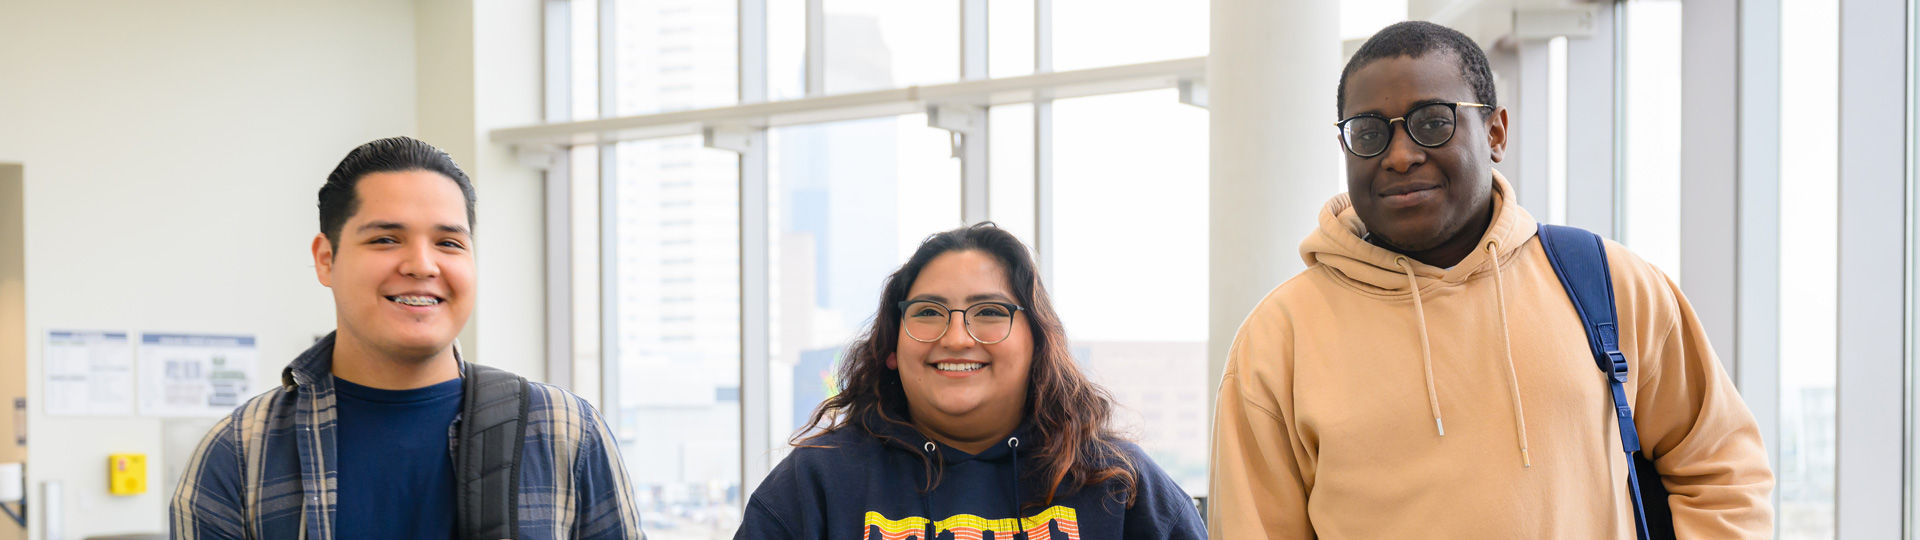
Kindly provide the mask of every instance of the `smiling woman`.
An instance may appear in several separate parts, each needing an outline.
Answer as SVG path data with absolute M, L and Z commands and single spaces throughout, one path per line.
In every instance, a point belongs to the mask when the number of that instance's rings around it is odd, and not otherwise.
M 1108 428 L 1115 405 L 1107 392 L 1092 382 L 1069 354 L 1065 334 L 1028 251 L 1012 234 L 986 223 L 932 235 L 885 283 L 879 310 L 868 330 L 850 347 L 838 375 L 838 392 L 813 411 L 808 426 L 823 428 L 813 435 L 796 435 L 798 449 L 781 462 L 751 498 L 739 538 L 821 538 L 860 526 L 865 539 L 915 533 L 930 539 L 950 530 L 956 538 L 1024 532 L 1029 538 L 1066 537 L 1184 539 L 1206 537 L 1201 522 L 1186 494 L 1136 446 Z

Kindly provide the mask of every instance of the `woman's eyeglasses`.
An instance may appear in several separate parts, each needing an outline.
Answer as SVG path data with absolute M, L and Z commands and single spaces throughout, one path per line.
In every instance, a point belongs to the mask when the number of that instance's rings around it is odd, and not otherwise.
M 1014 314 L 1023 309 L 1014 304 L 1001 302 L 981 302 L 964 309 L 951 309 L 938 302 L 927 300 L 909 300 L 898 303 L 903 315 L 903 327 L 911 338 L 917 341 L 930 343 L 940 340 L 950 328 L 951 313 L 961 313 L 968 334 L 980 344 L 994 344 L 1005 340 L 1010 336 L 1013 325 Z

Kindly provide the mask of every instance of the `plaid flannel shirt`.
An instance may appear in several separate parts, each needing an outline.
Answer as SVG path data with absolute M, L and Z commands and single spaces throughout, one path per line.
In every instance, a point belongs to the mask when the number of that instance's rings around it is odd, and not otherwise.
M 334 337 L 331 333 L 290 364 L 282 374 L 283 385 L 254 398 L 220 420 L 195 450 L 172 502 L 170 528 L 174 540 L 231 539 L 333 539 L 338 486 L 336 456 L 337 412 L 331 366 Z M 518 516 L 521 540 L 570 539 L 644 539 L 631 487 L 618 453 L 616 441 L 595 410 L 585 401 L 557 387 L 533 382 L 528 397 L 528 424 L 523 450 Z

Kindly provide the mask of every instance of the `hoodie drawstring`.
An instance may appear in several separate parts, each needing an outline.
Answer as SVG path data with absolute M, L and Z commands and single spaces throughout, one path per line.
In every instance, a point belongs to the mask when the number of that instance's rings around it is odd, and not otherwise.
M 1516 433 L 1523 467 L 1531 466 L 1523 408 L 1518 386 L 1517 373 L 1513 362 L 1511 343 L 1504 292 L 1504 282 L 1500 265 L 1497 241 L 1491 240 L 1485 244 L 1492 259 L 1502 338 L 1502 343 Z M 1411 264 L 1405 256 L 1397 256 L 1394 263 L 1405 271 L 1415 306 L 1417 323 L 1421 342 L 1423 367 L 1431 414 L 1434 418 L 1439 435 L 1443 437 L 1445 433 L 1433 375 L 1431 349 L 1420 289 Z
M 1433 373 L 1429 340 L 1420 290 L 1412 267 L 1405 256 L 1397 256 L 1394 263 L 1405 270 L 1415 306 L 1421 346 L 1426 388 L 1429 399 L 1431 413 L 1435 421 L 1439 436 L 1444 437 L 1444 426 L 1437 396 Z
M 1017 450 L 1022 442 L 1016 437 L 1010 437 L 1006 442 L 1010 450 L 1012 469 L 1013 496 L 1011 504 L 1015 530 L 1011 537 L 1015 539 L 1024 539 L 1028 538 L 1021 515 L 1021 505 L 1020 470 Z M 937 534 L 932 505 L 932 490 L 930 489 L 921 493 L 923 513 L 927 522 L 923 540 L 935 540 Z M 937 458 L 937 446 L 930 440 L 921 447 L 931 458 Z M 927 482 L 931 486 L 931 477 Z
M 1018 449 L 1021 441 L 1016 437 L 1010 437 L 1006 443 L 1010 449 L 1013 483 L 1012 514 L 1016 527 L 1012 537 L 1016 539 L 1025 539 L 1027 536 L 1022 517 L 1020 496 L 1021 498 L 1020 481 L 1021 472 L 1018 459 Z
M 923 540 L 933 540 L 935 536 L 935 524 L 931 498 L 932 494 L 932 478 L 929 472 L 928 484 L 929 488 L 920 494 L 923 507 L 923 514 L 927 521 L 925 531 L 923 535 Z M 923 445 L 923 449 L 929 454 L 928 459 L 938 459 L 937 448 L 933 442 L 929 441 Z
M 1517 373 L 1513 362 L 1509 327 L 1507 319 L 1507 311 L 1504 296 L 1504 289 L 1497 241 L 1491 239 L 1486 243 L 1494 268 L 1494 274 L 1503 341 L 1503 349 L 1505 356 L 1513 413 L 1523 467 L 1530 467 L 1530 458 L 1524 416 L 1517 378 Z

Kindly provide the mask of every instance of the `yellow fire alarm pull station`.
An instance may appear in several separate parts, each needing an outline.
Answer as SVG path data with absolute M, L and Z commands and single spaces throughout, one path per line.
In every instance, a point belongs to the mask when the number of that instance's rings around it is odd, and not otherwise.
M 142 454 L 111 454 L 109 458 L 110 494 L 122 496 L 144 494 L 147 490 L 146 456 Z

